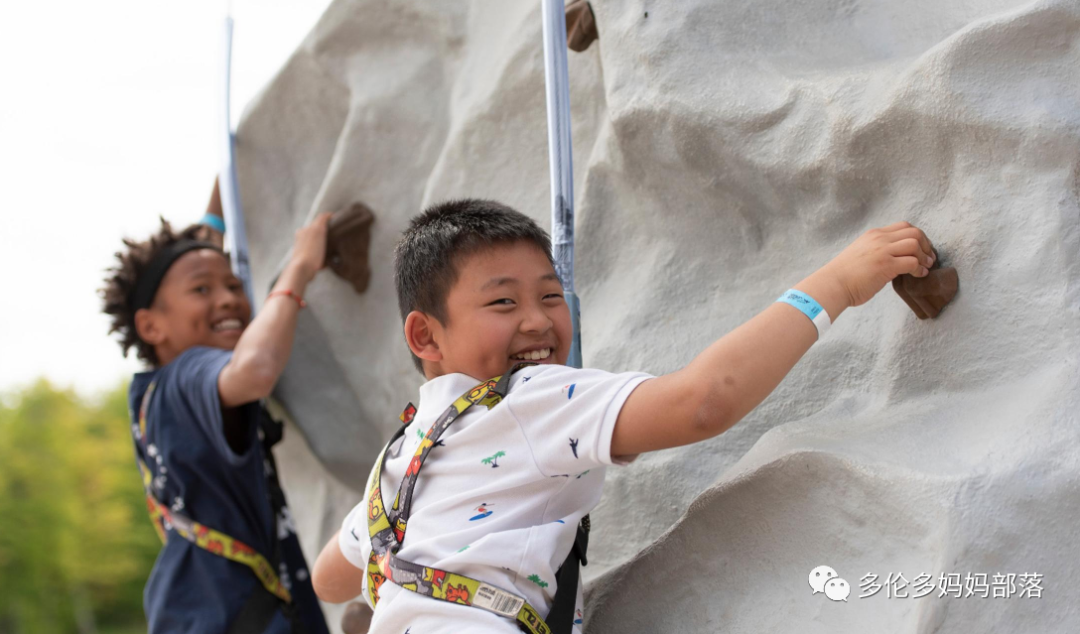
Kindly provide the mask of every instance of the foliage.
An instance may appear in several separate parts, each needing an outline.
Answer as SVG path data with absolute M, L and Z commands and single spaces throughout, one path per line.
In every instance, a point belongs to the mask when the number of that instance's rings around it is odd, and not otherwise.
M 538 575 L 534 574 L 526 578 L 542 588 L 546 588 L 549 584 L 541 579 Z
M 139 476 L 134 464 L 125 388 L 120 387 L 99 399 L 87 399 L 42 381 L 0 401 L 0 632 L 37 633 L 92 632 L 101 628 L 144 626 L 141 603 L 142 588 L 161 544 L 148 521 Z
M 493 468 L 498 467 L 497 460 L 502 457 L 506 455 L 504 451 L 498 451 L 492 456 L 490 456 L 481 460 L 481 463 L 487 465 L 491 465 Z

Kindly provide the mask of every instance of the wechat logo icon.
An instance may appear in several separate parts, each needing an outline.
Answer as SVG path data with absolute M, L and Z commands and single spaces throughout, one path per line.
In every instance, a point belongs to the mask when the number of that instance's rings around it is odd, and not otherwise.
M 850 593 L 850 585 L 843 579 L 838 577 L 837 572 L 832 568 L 826 565 L 821 565 L 810 571 L 808 578 L 809 584 L 813 590 L 813 594 L 824 593 L 831 601 L 842 601 L 847 602 L 847 598 Z

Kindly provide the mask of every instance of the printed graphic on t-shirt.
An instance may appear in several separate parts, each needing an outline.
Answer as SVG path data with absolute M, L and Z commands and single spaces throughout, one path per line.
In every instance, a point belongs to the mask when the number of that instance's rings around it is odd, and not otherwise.
M 481 460 L 481 464 L 489 465 L 493 468 L 497 468 L 499 466 L 497 462 L 498 459 L 505 456 L 507 454 L 503 451 L 498 451 L 491 456 L 485 458 Z
M 492 504 L 485 503 L 473 509 L 478 513 L 469 519 L 469 521 L 475 521 L 483 519 L 488 517 L 494 513 L 486 507 L 494 505 Z
M 279 513 L 276 518 L 277 534 L 279 540 L 287 539 L 290 534 L 296 534 L 296 528 L 294 519 L 288 506 L 282 506 Z
M 569 441 L 570 447 L 572 451 L 576 460 L 578 457 L 577 450 L 579 439 L 574 438 L 570 438 Z
M 541 579 L 538 574 L 532 574 L 527 579 L 542 588 L 546 588 L 549 584 Z

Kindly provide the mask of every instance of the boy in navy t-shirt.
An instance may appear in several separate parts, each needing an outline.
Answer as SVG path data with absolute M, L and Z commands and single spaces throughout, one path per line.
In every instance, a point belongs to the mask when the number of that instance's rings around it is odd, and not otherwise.
M 326 627 L 276 474 L 270 446 L 280 438 L 280 424 L 270 420 L 259 401 L 269 396 L 288 359 L 305 288 L 324 264 L 328 213 L 298 232 L 292 254 L 256 320 L 251 320 L 251 306 L 223 251 L 199 238 L 199 226 L 175 233 L 165 221 L 160 231 L 145 242 L 128 241 L 103 289 L 104 307 L 125 353 L 132 348 L 152 369 L 135 375 L 128 394 L 136 456 L 147 493 L 147 507 L 164 543 L 143 595 L 150 633 L 327 633 Z

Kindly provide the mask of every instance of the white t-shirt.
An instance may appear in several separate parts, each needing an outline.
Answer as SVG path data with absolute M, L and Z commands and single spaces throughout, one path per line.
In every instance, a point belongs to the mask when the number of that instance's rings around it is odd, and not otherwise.
M 527 366 L 514 375 L 507 398 L 491 409 L 476 404 L 449 426 L 425 461 L 415 487 L 412 509 L 399 558 L 478 579 L 521 595 L 543 615 L 549 611 L 556 589 L 555 574 L 573 545 L 578 522 L 599 502 L 606 465 L 614 464 L 610 452 L 613 429 L 621 407 L 634 388 L 652 376 L 641 373 L 613 373 L 556 366 Z M 369 632 L 425 634 L 467 631 L 518 632 L 515 622 L 474 607 L 456 605 L 412 593 L 386 581 L 380 589 L 380 601 Z M 387 452 L 386 469 L 382 476 L 384 503 L 390 508 L 408 465 L 425 433 L 454 400 L 482 381 L 461 373 L 438 377 L 421 386 L 418 411 L 399 442 Z M 365 499 L 344 520 L 338 543 L 346 559 L 365 572 L 364 597 L 368 597 L 366 568 L 370 549 Z M 577 622 L 582 619 L 579 587 Z

